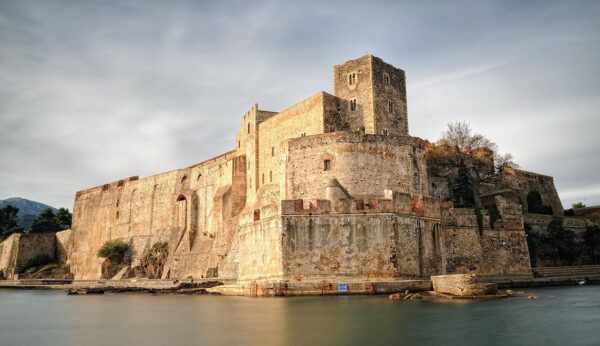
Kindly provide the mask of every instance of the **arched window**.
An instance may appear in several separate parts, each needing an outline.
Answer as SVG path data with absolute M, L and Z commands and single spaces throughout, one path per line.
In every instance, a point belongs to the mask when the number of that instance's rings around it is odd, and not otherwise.
M 188 175 L 184 175 L 181 179 L 181 182 L 182 184 L 186 182 L 188 177 L 186 176 Z
M 184 195 L 179 195 L 176 201 L 177 209 L 177 226 L 181 228 L 185 229 L 187 224 L 187 201 Z

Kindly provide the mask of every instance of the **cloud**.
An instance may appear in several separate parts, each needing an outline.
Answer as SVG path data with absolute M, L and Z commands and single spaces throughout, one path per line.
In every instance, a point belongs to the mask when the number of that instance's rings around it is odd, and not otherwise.
M 581 196 L 589 204 L 600 203 L 597 191 L 600 149 L 597 133 L 600 84 L 600 36 L 597 26 L 600 4 L 589 1 L 568 2 L 552 1 L 523 3 L 518 1 L 478 2 L 327 2 L 312 1 L 293 3 L 270 1 L 249 2 L 156 1 L 100 2 L 48 1 L 40 2 L 0 2 L 0 198 L 20 196 L 71 208 L 75 191 L 133 175 L 145 176 L 192 164 L 233 148 L 240 116 L 256 101 L 262 109 L 282 110 L 320 90 L 331 91 L 331 66 L 370 52 L 407 71 L 410 133 L 435 140 L 449 121 L 468 119 L 476 130 L 494 139 L 504 151 L 511 151 L 524 168 L 553 176 L 566 206 Z

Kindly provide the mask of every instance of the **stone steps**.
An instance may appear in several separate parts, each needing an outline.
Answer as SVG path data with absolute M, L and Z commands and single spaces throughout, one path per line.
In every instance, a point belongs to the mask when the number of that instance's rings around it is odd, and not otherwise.
M 555 277 L 577 277 L 596 276 L 600 276 L 600 265 L 588 265 L 586 266 L 574 266 L 552 267 L 533 268 L 532 271 L 536 277 L 542 277 L 546 278 Z

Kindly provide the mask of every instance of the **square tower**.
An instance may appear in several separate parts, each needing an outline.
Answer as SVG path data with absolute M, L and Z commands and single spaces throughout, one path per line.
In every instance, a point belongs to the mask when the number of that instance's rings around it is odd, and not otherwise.
M 408 135 L 408 128 L 406 95 L 405 72 L 371 55 L 366 55 L 358 59 L 349 61 L 341 65 L 334 66 L 333 78 L 334 82 L 334 95 L 348 101 L 347 116 L 351 131 L 363 131 L 369 134 L 400 135 Z

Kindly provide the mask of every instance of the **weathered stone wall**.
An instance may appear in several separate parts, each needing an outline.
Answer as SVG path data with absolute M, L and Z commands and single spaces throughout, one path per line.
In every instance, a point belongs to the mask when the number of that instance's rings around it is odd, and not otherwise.
M 474 209 L 456 209 L 452 208 L 442 210 L 442 240 L 443 246 L 442 265 L 446 274 L 459 273 L 464 274 L 468 273 L 485 274 L 526 274 L 531 273 L 531 268 L 525 233 L 523 227 L 522 217 L 519 205 L 508 203 L 503 198 L 498 196 L 497 203 L 501 218 L 491 227 L 490 218 L 487 212 L 483 210 L 483 229 L 480 231 Z
M 419 248 L 422 233 L 417 230 L 423 224 L 422 220 L 412 217 L 390 214 L 362 215 L 351 215 L 287 216 L 283 218 L 283 243 L 284 273 L 287 278 L 350 277 L 375 278 L 419 277 L 424 275 L 424 266 Z
M 488 190 L 481 193 L 492 192 L 497 190 L 510 189 L 516 192 L 519 198 L 524 213 L 528 212 L 527 194 L 531 191 L 538 191 L 541 196 L 543 204 L 551 206 L 553 211 L 554 215 L 562 216 L 564 212 L 562 205 L 554 184 L 553 177 L 540 174 L 517 169 L 506 169 L 503 174 L 493 181 L 493 184 L 489 185 Z
M 575 208 L 574 211 L 575 216 L 586 218 L 598 221 L 600 221 L 600 206 L 590 206 L 592 207 Z
M 376 134 L 374 111 L 373 87 L 372 64 L 372 56 L 367 55 L 358 59 L 349 61 L 341 65 L 334 66 L 333 76 L 334 88 L 334 95 L 343 99 L 348 100 L 356 99 L 356 109 L 352 110 L 349 101 L 345 106 L 347 120 L 351 132 L 363 132 L 371 134 Z M 350 75 L 353 75 L 353 82 L 350 81 Z
M 372 57 L 373 98 L 375 121 L 375 131 L 379 134 L 402 135 L 408 135 L 408 124 L 406 92 L 405 75 L 404 71 L 382 61 L 380 58 Z
M 239 229 L 239 257 L 240 261 L 238 281 L 257 280 L 264 280 L 276 278 L 281 278 L 283 275 L 282 260 L 282 243 L 281 218 L 275 216 L 242 225 Z
M 286 141 L 291 138 L 320 134 L 324 132 L 324 98 L 333 98 L 333 96 L 321 92 L 283 111 L 275 116 L 259 124 L 258 176 L 257 185 L 258 188 L 266 184 L 278 184 L 285 181 L 285 151 Z
M 459 296 L 475 296 L 488 295 L 497 293 L 497 285 L 489 283 L 481 283 L 478 279 L 477 275 L 473 274 L 457 274 L 453 275 L 447 275 L 431 276 L 434 291 Z
M 408 135 L 406 92 L 405 75 L 404 71 L 384 62 L 379 58 L 370 55 L 366 55 L 358 59 L 349 61 L 341 65 L 335 65 L 333 74 L 334 82 L 334 95 L 346 100 L 356 99 L 356 109 L 352 110 L 348 102 L 345 108 L 349 127 L 352 132 L 358 131 L 373 134 Z
M 330 179 L 337 178 L 353 197 L 370 196 L 382 196 L 385 189 L 417 195 L 428 195 L 428 184 L 423 152 L 411 137 L 401 137 L 339 132 L 290 140 L 288 144 L 289 150 L 286 166 L 287 179 L 285 196 L 290 199 L 298 199 L 325 198 L 325 188 Z M 325 170 L 324 160 L 331 160 L 331 170 Z
M 72 234 L 71 228 L 67 230 L 61 231 L 56 233 L 56 255 L 58 260 L 62 262 L 67 262 L 69 253 L 72 249 L 73 243 L 72 244 L 71 232 Z
M 18 251 L 18 242 L 19 238 L 20 238 L 18 234 L 13 234 L 0 243 L 0 270 L 2 273 L 2 277 L 7 278 L 11 278 L 16 273 L 15 269 L 16 263 L 16 258 Z
M 107 240 L 120 239 L 132 245 L 133 265 L 136 265 L 144 251 L 157 242 L 169 243 L 169 257 L 163 275 L 167 277 L 205 276 L 209 268 L 215 268 L 225 261 L 228 252 L 234 244 L 235 221 L 231 221 L 239 210 L 232 210 L 232 206 L 239 209 L 243 199 L 238 194 L 243 194 L 245 176 L 240 184 L 239 173 L 245 174 L 245 164 L 242 159 L 234 160 L 235 152 L 230 152 L 218 157 L 190 167 L 161 174 L 142 179 L 130 179 L 116 182 L 80 192 L 76 196 L 71 234 L 72 250 L 67 257 L 76 279 L 94 279 L 100 277 L 103 259 L 97 257 L 96 252 Z M 234 172 L 234 162 L 237 162 L 238 172 Z M 234 175 L 238 178 L 234 185 Z
M 39 256 L 46 256 L 51 259 L 55 259 L 57 252 L 55 233 L 29 234 L 23 234 L 15 233 L 3 241 L 0 246 L 0 270 L 6 279 L 15 279 L 19 273 L 23 270 L 29 261 Z

